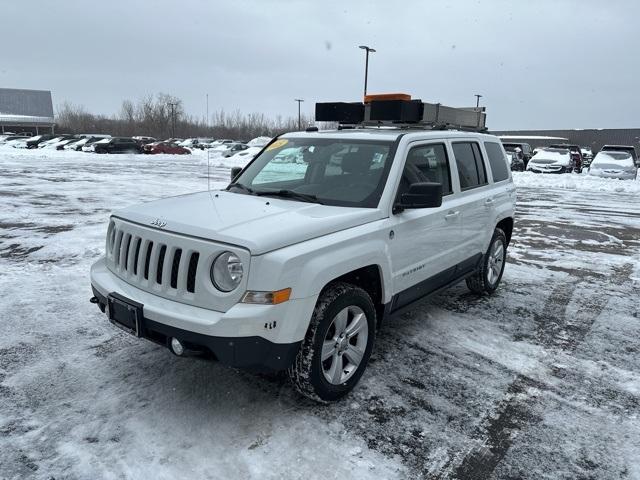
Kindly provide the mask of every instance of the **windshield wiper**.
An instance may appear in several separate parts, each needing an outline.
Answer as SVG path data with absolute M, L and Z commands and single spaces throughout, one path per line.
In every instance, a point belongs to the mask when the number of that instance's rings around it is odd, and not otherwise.
M 255 194 L 254 190 L 249 187 L 237 182 L 236 182 L 229 184 L 226 190 L 228 190 L 234 187 L 245 191 L 249 193 L 250 194 Z
M 273 196 L 294 199 L 312 203 L 316 203 L 323 204 L 315 195 L 299 193 L 292 190 L 282 189 L 281 190 L 267 191 L 254 191 L 253 194 L 260 196 Z

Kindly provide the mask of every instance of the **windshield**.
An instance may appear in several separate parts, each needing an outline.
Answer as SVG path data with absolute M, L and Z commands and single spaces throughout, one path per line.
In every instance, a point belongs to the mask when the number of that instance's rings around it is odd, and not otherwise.
M 249 165 L 236 182 L 251 189 L 254 193 L 288 191 L 317 198 L 317 202 L 329 205 L 374 208 L 378 205 L 385 183 L 391 163 L 392 141 L 362 141 L 343 139 L 295 138 L 293 139 L 280 139 L 273 143 Z M 252 193 L 245 190 L 231 186 L 232 190 L 241 193 Z
M 632 156 L 626 152 L 617 152 L 612 151 L 608 152 L 600 152 L 596 157 L 592 163 L 592 167 L 606 169 L 610 169 L 631 168 L 635 166 Z

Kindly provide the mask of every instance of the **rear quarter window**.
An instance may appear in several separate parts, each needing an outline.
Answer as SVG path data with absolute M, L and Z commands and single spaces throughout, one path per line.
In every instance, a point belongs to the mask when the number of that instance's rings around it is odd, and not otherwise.
M 493 182 L 499 182 L 509 178 L 509 171 L 506 159 L 500 144 L 495 142 L 485 142 L 484 144 L 488 157 L 490 166 L 493 176 Z

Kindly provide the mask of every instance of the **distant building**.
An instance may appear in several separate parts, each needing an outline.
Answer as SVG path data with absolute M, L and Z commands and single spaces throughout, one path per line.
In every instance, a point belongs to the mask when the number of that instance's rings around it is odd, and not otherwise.
M 520 141 L 528 143 L 534 148 L 547 146 L 554 143 L 566 143 L 561 141 L 553 140 L 536 139 L 535 137 L 561 137 L 568 139 L 568 143 L 583 146 L 587 146 L 591 147 L 594 153 L 600 150 L 603 145 L 632 145 L 640 154 L 640 128 L 630 128 L 628 129 L 584 129 L 562 130 L 528 130 L 506 131 L 493 131 L 490 133 L 500 136 L 518 137 Z M 527 136 L 534 137 L 528 141 Z
M 5 131 L 20 132 L 26 131 L 37 134 L 42 130 L 50 131 L 53 134 L 55 124 L 53 111 L 51 91 L 15 89 L 0 88 L 0 130 L 3 134 Z

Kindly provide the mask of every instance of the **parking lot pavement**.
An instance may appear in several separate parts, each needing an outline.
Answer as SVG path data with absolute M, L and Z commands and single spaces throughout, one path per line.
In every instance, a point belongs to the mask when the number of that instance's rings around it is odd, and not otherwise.
M 297 397 L 282 376 L 258 376 L 195 359 L 180 359 L 154 344 L 138 340 L 112 327 L 89 302 L 88 267 L 102 252 L 108 211 L 130 203 L 206 188 L 206 164 L 199 158 L 100 156 L 32 152 L 0 153 L 0 474 L 0 478 L 242 478 L 418 478 L 441 479 L 640 478 L 640 328 L 638 290 L 640 283 L 640 202 L 634 194 L 522 187 L 518 189 L 518 217 L 501 289 L 492 297 L 474 297 L 463 285 L 424 301 L 380 330 L 371 364 L 358 389 L 345 400 L 330 406 L 319 406 Z M 225 180 L 229 168 L 213 164 L 214 184 Z

